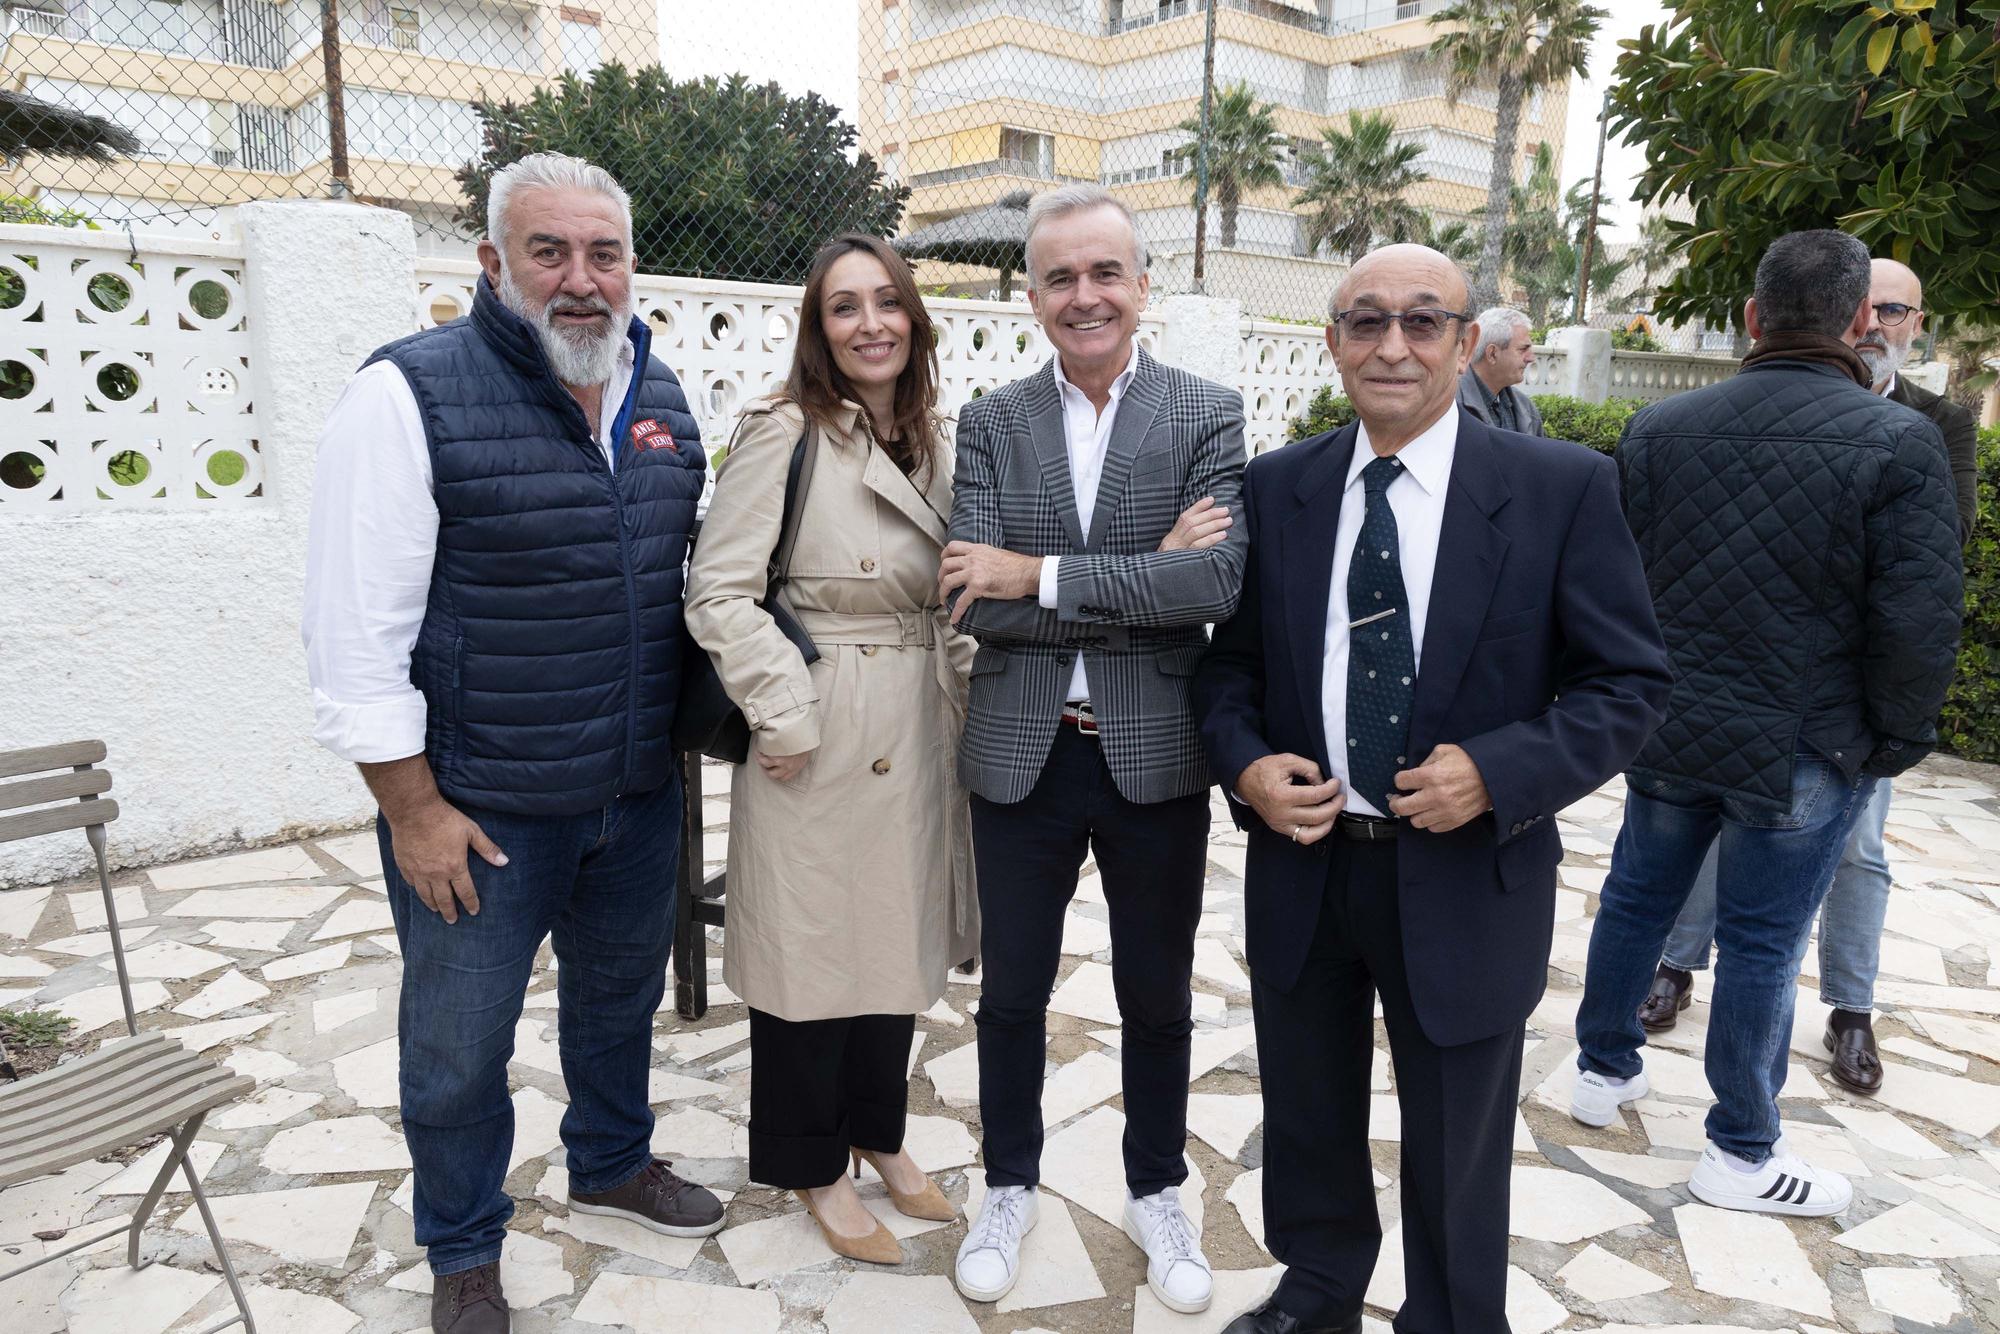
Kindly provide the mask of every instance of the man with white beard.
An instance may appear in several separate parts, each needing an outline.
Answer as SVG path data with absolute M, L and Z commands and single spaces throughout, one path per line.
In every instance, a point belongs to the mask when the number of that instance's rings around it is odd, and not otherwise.
M 1892 880 L 1885 853 L 1885 825 L 1892 785 L 1884 779 L 1858 813 L 1818 918 L 1820 998 L 1832 1010 L 1822 1038 L 1834 1079 L 1851 1091 L 1872 1095 L 1880 1089 L 1885 1074 L 1872 1025 L 1873 992 L 1879 965 L 1880 942 Z M 1942 433 L 1953 481 L 1961 542 L 1969 541 L 1976 514 L 1976 421 L 1968 409 L 1919 387 L 1900 374 L 1923 327 L 1922 286 L 1913 269 L 1893 259 L 1872 259 L 1867 325 L 1855 347 L 1871 375 L 1874 392 L 1927 416 Z M 1692 1000 L 1693 972 L 1707 967 L 1715 931 L 1717 854 L 1712 846 L 1669 938 L 1650 991 L 1638 1014 L 1642 1027 L 1653 1033 L 1669 1031 Z
M 683 565 L 706 467 L 695 424 L 674 374 L 649 355 L 649 328 L 633 316 L 631 218 L 625 191 L 600 167 L 556 154 L 533 154 L 494 175 L 471 315 L 380 348 L 350 383 L 328 419 L 316 464 L 303 627 L 319 742 L 357 766 L 379 804 L 378 836 L 403 967 L 398 1030 L 402 1127 L 414 1167 L 413 1223 L 434 1274 L 433 1334 L 505 1334 L 511 1325 L 499 1275 L 514 1127 L 506 1076 L 526 986 L 544 938 L 559 960 L 557 1041 L 571 1104 L 562 1122 L 570 1210 L 619 1217 L 671 1237 L 708 1236 L 723 1225 L 719 1200 L 651 1156 L 650 1036 L 669 956 L 681 795 L 670 737 L 681 666 Z

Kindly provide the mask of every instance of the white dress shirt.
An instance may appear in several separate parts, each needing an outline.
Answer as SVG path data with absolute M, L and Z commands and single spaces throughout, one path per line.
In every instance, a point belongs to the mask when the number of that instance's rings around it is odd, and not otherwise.
M 1099 412 L 1086 394 L 1065 377 L 1059 353 L 1053 356 L 1054 375 L 1062 406 L 1069 467 L 1079 526 L 1086 537 L 1090 533 L 1098 487 L 1120 403 L 1137 368 L 1137 345 L 1135 339 L 1124 371 L 1113 381 L 1105 407 Z M 1044 557 L 1039 578 L 1039 606 L 1052 610 L 1058 609 L 1058 569 L 1060 557 Z M 1072 702 L 1088 700 L 1089 694 L 1083 656 L 1079 651 L 1067 697 Z
M 1397 527 L 1399 560 L 1407 598 L 1415 663 L 1420 671 L 1426 622 L 1449 480 L 1458 437 L 1460 408 L 1454 403 L 1442 417 L 1395 454 L 1404 466 L 1386 490 Z M 1348 786 L 1346 704 L 1350 635 L 1347 587 L 1353 550 L 1365 516 L 1366 492 L 1361 473 L 1375 457 L 1366 426 L 1361 425 L 1347 476 L 1337 523 L 1324 652 L 1322 710 L 1332 777 L 1340 778 L 1350 814 L 1388 816 Z
M 315 712 L 314 739 L 343 759 L 359 763 L 394 761 L 424 750 L 427 705 L 409 677 L 412 652 L 427 609 L 439 524 L 425 430 L 415 397 L 400 368 L 385 360 L 364 368 L 349 382 L 327 419 L 317 454 L 307 554 L 302 632 Z M 615 456 L 611 436 L 634 369 L 634 349 L 628 339 L 602 399 L 597 441 L 609 463 Z

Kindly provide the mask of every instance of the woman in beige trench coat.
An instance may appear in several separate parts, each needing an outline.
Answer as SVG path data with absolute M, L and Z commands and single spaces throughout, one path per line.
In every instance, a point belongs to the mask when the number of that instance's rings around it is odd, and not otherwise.
M 842 236 L 815 257 L 802 300 L 797 352 L 785 387 L 746 410 L 720 472 L 689 573 L 686 622 L 752 727 L 752 758 L 733 775 L 724 981 L 751 1009 L 752 1075 L 749 1172 L 753 1180 L 797 1190 L 837 1252 L 886 1264 L 900 1260 L 898 1243 L 862 1205 L 844 1169 L 868 1157 L 904 1212 L 949 1221 L 954 1210 L 901 1148 L 914 1017 L 944 995 L 948 968 L 977 952 L 967 801 L 954 772 L 973 642 L 953 629 L 936 602 L 937 573 L 952 499 L 947 427 L 935 414 L 935 336 L 906 263 L 877 237 Z M 779 533 L 788 465 L 809 418 L 817 427 L 816 451 L 784 597 L 821 654 L 810 668 L 760 605 Z

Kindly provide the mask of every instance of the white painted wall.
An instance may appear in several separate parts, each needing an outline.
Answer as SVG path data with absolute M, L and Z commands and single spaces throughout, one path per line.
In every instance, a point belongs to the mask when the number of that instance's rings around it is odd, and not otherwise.
M 248 265 L 244 315 L 255 343 L 247 374 L 265 468 L 265 495 L 251 503 L 173 508 L 111 503 L 93 507 L 0 505 L 0 565 L 9 587 L 0 624 L 0 681 L 6 682 L 0 749 L 100 737 L 107 745 L 122 817 L 109 829 L 114 864 L 142 864 L 360 822 L 373 808 L 353 769 L 314 745 L 298 626 L 311 466 L 321 424 L 342 384 L 371 349 L 414 328 L 413 236 L 402 213 L 328 202 L 272 202 L 241 207 L 241 246 L 142 237 L 141 260 L 151 264 Z M 89 854 L 80 834 L 0 845 L 0 884 L 68 877 L 83 871 Z M 124 235 L 1 227 L 8 254 L 55 235 L 65 247 L 97 247 L 111 263 L 127 258 Z M 25 339 L 28 325 L 0 323 L 0 356 Z M 0 440 L 14 441 L 19 424 L 0 414 Z

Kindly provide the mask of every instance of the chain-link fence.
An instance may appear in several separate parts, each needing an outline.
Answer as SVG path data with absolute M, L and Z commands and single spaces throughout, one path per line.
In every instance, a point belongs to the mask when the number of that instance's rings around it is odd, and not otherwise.
M 1151 252 L 1155 292 L 1200 290 L 1240 299 L 1252 318 L 1316 321 L 1351 258 L 1386 239 L 1425 240 L 1480 268 L 1497 142 L 1513 126 L 1501 290 L 1542 325 L 1573 319 L 1589 188 L 1562 176 L 1566 87 L 1532 88 L 1510 109 L 1486 75 L 1455 83 L 1450 64 L 1432 52 L 1442 0 L 828 0 L 796 0 L 799 25 L 852 25 L 853 73 L 786 90 L 764 81 L 774 51 L 801 38 L 789 28 L 739 50 L 703 39 L 697 17 L 650 0 L 590 0 L 601 8 L 539 0 L 0 0 L 6 35 L 0 86 L 55 110 L 36 141 L 0 140 L 0 219 L 216 229 L 243 200 L 343 193 L 409 211 L 427 250 L 456 254 L 476 238 L 490 169 L 535 148 L 574 151 L 607 165 L 632 192 L 640 267 L 651 273 L 795 283 L 816 243 L 855 225 L 902 238 L 931 291 L 1018 298 L 1025 198 L 1066 181 L 1101 182 L 1132 206 Z M 1593 311 L 1618 305 L 1619 255 L 1595 243 Z M 135 138 L 106 162 L 72 155 L 92 134 L 92 115 Z

